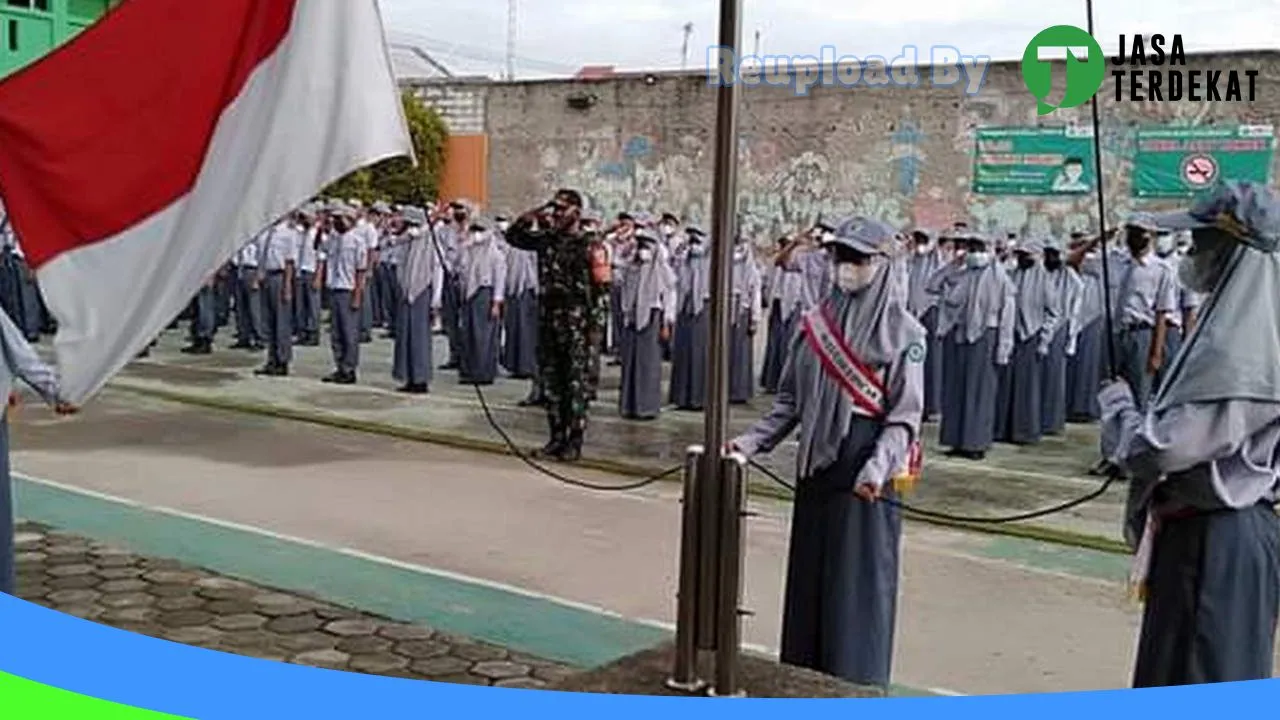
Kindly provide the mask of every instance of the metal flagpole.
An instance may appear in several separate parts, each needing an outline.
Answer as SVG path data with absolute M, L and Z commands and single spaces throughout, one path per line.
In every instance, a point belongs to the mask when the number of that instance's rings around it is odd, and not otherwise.
M 729 410 L 728 395 L 732 263 L 737 230 L 738 77 L 734 76 L 718 87 L 712 207 L 711 295 L 707 363 L 708 392 L 704 418 L 705 444 L 689 448 L 684 488 L 675 663 L 666 687 L 683 692 L 695 692 L 706 685 L 699 675 L 699 654 L 715 653 L 715 682 L 708 692 L 714 696 L 740 696 L 737 668 L 740 648 L 740 618 L 743 503 L 745 499 L 745 459 L 725 454 Z M 720 0 L 718 66 L 738 67 L 742 0 Z
M 731 344 L 730 317 L 733 248 L 737 233 L 738 77 L 718 87 L 714 153 L 714 179 L 712 191 L 712 227 L 713 249 L 710 272 L 711 296 L 707 366 L 708 395 L 704 418 L 704 454 L 700 476 L 702 492 L 699 503 L 701 514 L 701 566 L 699 590 L 698 648 L 723 653 L 730 649 L 718 647 L 719 626 L 728 619 L 721 618 L 723 590 L 720 586 L 722 557 L 721 527 L 727 477 L 721 459 L 727 442 L 729 349 Z M 741 0 L 720 0 L 718 49 L 736 67 L 741 45 Z M 718 694 L 733 694 L 737 688 L 715 688 Z
M 1117 364 L 1110 277 L 1109 254 L 1103 176 L 1098 96 L 1096 93 L 1091 99 L 1096 194 L 1101 247 L 1102 282 L 1107 340 L 1109 377 L 1115 378 L 1117 374 Z M 1087 30 L 1090 35 L 1094 36 L 1094 17 L 1092 0 L 1086 0 Z

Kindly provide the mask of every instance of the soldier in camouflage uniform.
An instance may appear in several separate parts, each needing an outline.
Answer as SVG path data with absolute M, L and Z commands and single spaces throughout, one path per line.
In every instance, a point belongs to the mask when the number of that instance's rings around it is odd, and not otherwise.
M 559 190 L 551 203 L 521 216 L 507 231 L 507 241 L 515 248 L 536 252 L 539 260 L 539 279 L 542 290 L 539 309 L 538 365 L 546 400 L 550 439 L 539 455 L 572 463 L 580 458 L 591 393 L 590 373 L 593 344 L 598 344 L 607 318 L 608 287 L 597 287 L 593 279 L 590 255 L 590 237 L 581 230 L 582 197 L 575 190 Z

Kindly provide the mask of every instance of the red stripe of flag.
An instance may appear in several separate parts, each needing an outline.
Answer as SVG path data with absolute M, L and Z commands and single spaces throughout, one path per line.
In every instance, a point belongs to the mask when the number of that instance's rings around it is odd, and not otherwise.
M 297 0 L 128 0 L 69 44 L 0 83 L 0 193 L 29 262 L 35 269 L 65 252 L 111 238 L 169 206 L 192 190 L 222 112 L 237 98 L 255 68 L 274 53 L 288 33 Z

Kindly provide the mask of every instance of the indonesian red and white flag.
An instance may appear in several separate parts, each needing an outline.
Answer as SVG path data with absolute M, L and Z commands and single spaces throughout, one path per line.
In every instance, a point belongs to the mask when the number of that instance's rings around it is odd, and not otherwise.
M 65 399 L 76 404 L 93 394 L 171 322 L 210 275 L 255 235 L 346 173 L 386 158 L 413 154 L 375 0 L 128 0 L 69 44 L 0 83 L 0 196 L 59 329 L 55 344 Z

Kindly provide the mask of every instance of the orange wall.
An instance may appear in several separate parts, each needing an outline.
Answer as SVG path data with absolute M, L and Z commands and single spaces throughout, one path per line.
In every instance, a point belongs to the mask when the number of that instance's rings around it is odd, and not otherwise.
M 489 196 L 488 179 L 488 135 L 452 135 L 448 137 L 445 150 L 445 166 L 441 177 L 439 193 L 442 200 L 467 199 L 477 203 L 480 208 L 487 208 Z

